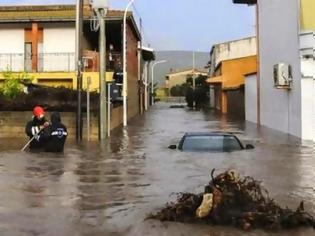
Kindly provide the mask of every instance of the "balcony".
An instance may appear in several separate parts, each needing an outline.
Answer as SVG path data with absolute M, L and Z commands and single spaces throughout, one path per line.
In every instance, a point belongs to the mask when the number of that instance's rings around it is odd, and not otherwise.
M 39 54 L 35 61 L 37 61 L 37 69 L 34 71 L 32 62 L 34 61 L 32 57 L 35 57 L 35 55 L 29 56 L 22 54 L 13 53 L 11 54 L 0 54 L 0 71 L 4 71 L 9 69 L 15 72 L 23 71 L 30 72 L 70 72 L 75 70 L 75 53 L 43 53 Z
M 75 53 L 40 53 L 38 59 L 37 72 L 71 72 L 75 71 Z
M 9 69 L 15 72 L 25 71 L 28 72 L 71 72 L 75 71 L 75 53 L 42 53 L 37 55 L 28 55 L 16 53 L 10 54 L 0 54 L 0 71 L 4 71 Z M 99 53 L 91 51 L 84 51 L 83 55 L 83 59 L 85 71 L 94 72 L 99 70 Z M 112 52 L 107 53 L 106 64 L 107 71 L 113 71 L 117 68 L 120 68 L 121 66 L 122 57 L 120 53 Z

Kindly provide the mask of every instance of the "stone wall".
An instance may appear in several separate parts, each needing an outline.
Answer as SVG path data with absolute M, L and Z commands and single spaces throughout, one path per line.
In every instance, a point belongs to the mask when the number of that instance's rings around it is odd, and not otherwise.
M 9 111 L 0 111 L 0 138 L 8 138 L 19 137 L 17 138 L 25 137 L 25 126 L 28 121 L 32 118 L 32 112 L 30 111 L 21 112 Z M 76 132 L 76 113 L 68 112 L 62 112 L 61 115 L 62 121 L 67 127 L 69 135 L 69 138 L 75 138 Z M 118 127 L 122 124 L 122 107 L 119 107 L 112 109 L 111 118 L 111 129 L 114 129 Z M 95 113 L 91 113 L 90 120 L 91 126 L 90 131 L 90 135 L 91 139 L 98 139 L 98 115 Z M 83 139 L 87 139 L 86 118 L 86 113 L 83 113 Z M 47 112 L 46 117 L 49 118 L 50 116 L 49 112 Z

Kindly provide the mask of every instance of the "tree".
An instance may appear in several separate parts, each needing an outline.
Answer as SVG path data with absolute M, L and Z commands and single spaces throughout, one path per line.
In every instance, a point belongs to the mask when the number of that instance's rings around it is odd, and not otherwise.
M 208 77 L 200 74 L 195 79 L 195 90 L 193 90 L 193 88 L 190 89 L 192 90 L 187 91 L 186 97 L 186 101 L 187 101 L 189 107 L 193 107 L 193 102 L 195 102 L 196 109 L 199 109 L 205 106 L 209 101 L 208 95 L 207 94 L 209 89 L 208 85 L 206 81 Z M 187 84 L 188 84 L 192 87 L 193 83 L 193 79 L 194 78 L 191 77 L 187 78 Z

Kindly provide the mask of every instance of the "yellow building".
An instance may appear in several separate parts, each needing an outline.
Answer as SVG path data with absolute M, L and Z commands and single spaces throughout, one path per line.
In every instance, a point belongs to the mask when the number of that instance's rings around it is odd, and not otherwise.
M 185 70 L 177 71 L 173 71 L 169 73 L 166 75 L 165 88 L 167 88 L 169 92 L 171 88 L 177 85 L 181 85 L 185 83 L 189 77 L 201 75 L 206 76 L 207 74 L 206 72 L 200 71 L 196 69 L 187 69 Z
M 162 85 L 158 87 L 156 91 L 156 97 L 159 98 L 164 98 L 169 96 L 169 89 L 164 85 Z
M 300 5 L 301 3 L 300 8 L 301 11 L 300 16 L 300 26 L 301 30 L 315 30 L 315 16 L 314 12 L 315 8 L 315 1 L 313 0 L 301 0 Z
M 243 92 L 245 75 L 257 72 L 257 56 L 251 56 L 221 61 L 216 68 L 215 72 L 215 76 L 208 79 L 207 81 L 210 85 L 214 94 L 214 104 L 215 108 L 219 110 L 224 114 L 231 112 L 237 112 L 244 113 L 244 90 Z

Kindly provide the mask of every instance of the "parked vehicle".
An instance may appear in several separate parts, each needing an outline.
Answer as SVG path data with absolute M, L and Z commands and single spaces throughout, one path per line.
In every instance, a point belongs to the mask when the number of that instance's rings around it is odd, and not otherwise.
M 178 145 L 170 145 L 169 148 L 172 149 L 178 149 L 182 151 L 188 151 L 211 152 L 227 152 L 238 151 L 248 149 L 252 149 L 255 147 L 251 144 L 243 145 L 242 143 L 235 134 L 231 133 L 213 132 L 206 132 L 208 133 L 200 132 L 191 132 L 185 134 L 180 141 Z

